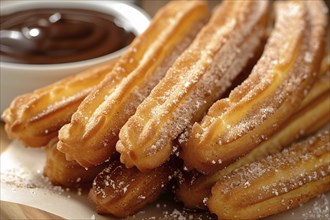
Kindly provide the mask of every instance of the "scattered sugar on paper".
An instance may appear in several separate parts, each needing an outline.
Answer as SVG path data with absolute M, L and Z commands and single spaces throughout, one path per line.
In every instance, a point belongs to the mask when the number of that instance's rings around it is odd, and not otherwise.
M 17 167 L 18 168 L 14 168 L 6 170 L 6 172 L 1 172 L 1 182 L 6 183 L 10 185 L 14 186 L 18 188 L 25 188 L 23 187 L 30 188 L 35 188 L 37 187 L 36 184 L 31 181 L 32 180 L 28 178 L 29 174 L 21 168 Z
M 306 220 L 309 219 L 329 219 L 330 217 L 330 203 L 329 199 L 326 194 L 321 194 L 323 195 L 317 196 L 319 197 L 315 200 L 311 209 L 303 213 L 302 215 Z
M 9 169 L 6 170 L 1 172 L 1 182 L 9 185 L 14 188 L 23 188 L 38 189 L 36 188 L 43 189 L 47 189 L 49 192 L 57 194 L 61 194 L 65 191 L 62 187 L 58 186 L 53 186 L 50 182 L 48 178 L 43 176 L 39 169 L 34 172 L 29 172 L 23 169 L 20 164 L 17 164 L 16 167 Z

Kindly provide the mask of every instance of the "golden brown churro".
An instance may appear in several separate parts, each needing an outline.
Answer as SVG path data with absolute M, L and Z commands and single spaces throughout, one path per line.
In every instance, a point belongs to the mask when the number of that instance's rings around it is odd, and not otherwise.
M 243 69 L 261 43 L 261 39 L 265 32 L 267 22 L 268 6 L 268 1 L 233 1 L 227 0 L 222 3 L 214 13 L 209 22 L 200 32 L 190 47 L 183 53 L 169 70 L 166 75 L 139 107 L 135 113 L 120 131 L 120 138 L 115 149 L 121 153 L 121 161 L 128 167 L 137 166 L 141 171 L 151 169 L 159 166 L 169 158 L 172 151 L 172 143 L 180 133 L 194 122 L 202 117 L 212 103 L 217 100 L 230 85 L 233 80 Z
M 68 77 L 55 83 L 40 89 L 36 90 L 32 93 L 22 95 L 13 100 L 10 107 L 3 112 L 2 117 L 6 124 L 5 127 L 7 133 L 10 138 L 17 139 L 23 142 L 26 146 L 35 147 L 45 146 L 52 138 L 56 137 L 60 128 L 65 124 L 69 122 L 72 115 L 77 109 L 80 103 L 97 84 L 101 82 L 107 73 L 113 68 L 114 62 L 109 62 L 109 63 L 89 69 L 77 75 Z
M 324 127 L 330 120 L 329 111 L 330 113 L 330 75 L 322 75 L 313 86 L 307 97 L 303 101 L 302 105 L 296 113 L 272 136 L 267 140 L 262 142 L 254 149 L 246 155 L 224 168 L 219 170 L 211 175 L 203 175 L 194 172 L 186 175 L 180 182 L 176 192 L 178 199 L 184 203 L 186 207 L 203 209 L 207 208 L 205 203 L 211 192 L 211 187 L 219 180 L 234 170 L 244 165 L 266 157 L 266 156 L 276 152 L 280 152 L 283 148 L 288 146 L 295 141 L 302 137 L 307 136 Z
M 234 171 L 218 182 L 212 189 L 212 194 L 208 201 L 208 206 L 211 212 L 216 213 L 219 218 L 224 219 L 246 219 L 246 217 L 253 219 L 261 218 L 271 215 L 296 207 L 321 193 L 330 190 L 330 167 L 329 163 L 330 153 L 330 141 L 329 130 L 311 138 L 301 143 L 295 145 L 278 153 L 256 162 L 248 164 Z
M 135 111 L 137 107 L 164 75 L 173 62 L 192 41 L 195 36 L 198 32 L 207 16 L 207 6 L 205 2 L 201 1 L 174 1 L 169 3 L 159 11 L 145 32 L 134 40 L 127 52 L 123 54 L 119 61 L 116 64 L 113 70 L 87 98 L 82 102 L 77 111 L 73 116 L 71 122 L 60 130 L 58 149 L 66 154 L 67 159 L 71 159 L 75 160 L 84 167 L 90 167 L 102 163 L 110 157 L 115 150 L 115 145 L 118 139 L 118 134 L 120 129 L 128 119 Z
M 175 169 L 170 162 L 162 166 L 145 173 L 140 172 L 137 168 L 128 169 L 118 161 L 111 163 L 109 167 L 103 170 L 94 180 L 93 187 L 90 191 L 89 198 L 95 203 L 98 213 L 106 214 L 110 213 L 118 217 L 125 217 L 136 212 L 148 204 L 156 200 L 161 193 L 165 191 L 167 185 L 175 174 Z
M 44 168 L 44 175 L 47 176 L 51 183 L 55 185 L 59 185 L 72 188 L 77 187 L 91 187 L 93 179 L 108 165 L 104 164 L 94 167 L 90 168 L 87 170 L 78 164 L 74 161 L 67 161 L 64 154 L 57 150 L 56 146 L 58 142 L 58 138 L 55 138 L 48 143 L 46 150 L 46 158 L 47 156 L 46 164 Z
M 266 46 L 262 56 L 248 78 L 242 85 L 237 87 L 231 92 L 230 96 L 215 103 L 201 122 L 194 125 L 187 142 L 183 144 L 182 156 L 188 168 L 194 168 L 204 173 L 212 173 L 225 166 L 252 150 L 263 140 L 267 139 L 282 126 L 295 111 L 307 94 L 317 75 L 324 52 L 324 42 L 327 24 L 327 18 L 324 2 L 318 1 L 300 1 L 276 2 L 277 17 L 275 27 Z

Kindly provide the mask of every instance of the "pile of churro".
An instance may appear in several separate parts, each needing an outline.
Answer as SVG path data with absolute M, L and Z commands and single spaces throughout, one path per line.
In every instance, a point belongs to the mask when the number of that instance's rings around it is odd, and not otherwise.
M 22 141 L 26 147 L 45 147 L 47 159 L 43 173 L 53 184 L 71 188 L 84 187 L 89 189 L 89 199 L 95 206 L 98 213 L 124 217 L 134 214 L 159 198 L 162 193 L 172 190 L 174 196 L 188 208 L 208 210 L 220 219 L 255 219 L 273 215 L 298 206 L 315 197 L 330 190 L 330 87 L 328 25 L 328 8 L 322 0 L 263 1 L 257 0 L 234 1 L 224 0 L 210 12 L 206 1 L 171 1 L 157 12 L 148 29 L 134 40 L 126 51 L 117 59 L 16 98 L 2 115 L 8 137 Z

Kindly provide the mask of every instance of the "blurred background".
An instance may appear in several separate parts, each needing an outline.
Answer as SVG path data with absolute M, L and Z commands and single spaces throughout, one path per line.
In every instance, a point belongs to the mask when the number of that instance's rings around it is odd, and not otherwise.
M 159 8 L 165 5 L 169 0 L 117 0 L 121 2 L 126 2 L 135 4 L 139 6 L 145 10 L 150 16 L 153 16 Z M 215 6 L 221 2 L 221 0 L 207 0 L 209 4 L 209 9 L 212 10 Z M 7 2 L 16 1 L 34 1 L 32 0 L 0 0 L 0 6 L 1 8 L 1 4 L 6 4 Z M 324 0 L 329 8 L 330 8 L 330 0 Z M 105 1 L 117 1 L 115 0 L 102 0 Z M 54 0 L 57 1 L 66 1 L 64 0 Z M 81 2 L 81 0 L 76 0 L 79 1 Z M 273 1 L 275 0 L 271 0 L 269 1 Z M 232 0 L 234 1 L 236 0 Z
M 122 2 L 126 2 L 135 4 L 139 6 L 145 10 L 150 16 L 153 16 L 159 8 L 160 8 L 166 4 L 169 0 L 117 0 L 118 1 Z M 10 4 L 10 2 L 17 1 L 25 1 L 30 2 L 34 0 L 0 0 L 0 8 L 2 4 Z M 222 1 L 220 0 L 207 0 L 209 3 L 210 9 L 212 8 L 220 2 Z M 67 1 L 65 0 L 55 0 L 53 1 L 58 1 L 60 5 L 60 1 Z M 116 0 L 103 0 L 104 1 L 116 1 Z M 85 0 L 75 0 L 81 2 Z M 93 0 L 88 0 L 91 1 Z
M 142 8 L 146 10 L 151 16 L 153 16 L 157 10 L 168 2 L 170 0 L 134 0 L 136 1 L 131 1 L 138 5 Z M 221 2 L 221 0 L 207 0 L 209 5 L 209 9 L 212 10 L 217 4 Z M 328 10 L 330 7 L 330 0 L 324 0 L 326 3 L 328 7 Z M 274 0 L 268 0 L 271 1 L 276 1 Z M 231 0 L 234 1 L 236 0 Z M 314 0 L 310 0 L 312 1 Z
M 165 5 L 169 0 L 135 0 L 133 2 L 145 10 L 146 10 L 147 13 L 149 13 L 149 15 L 153 16 L 159 8 Z M 210 10 L 216 6 L 217 4 L 221 2 L 221 0 L 207 0 L 208 2 L 209 8 Z

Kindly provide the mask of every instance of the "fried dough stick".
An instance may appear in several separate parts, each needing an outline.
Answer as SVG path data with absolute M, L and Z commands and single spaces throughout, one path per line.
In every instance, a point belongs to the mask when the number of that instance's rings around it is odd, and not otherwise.
M 33 92 L 19 96 L 13 100 L 9 108 L 3 112 L 2 117 L 5 123 L 5 130 L 10 138 L 17 139 L 23 142 L 23 144 L 29 147 L 41 147 L 47 145 L 50 140 L 57 136 L 59 129 L 65 124 L 69 122 L 72 115 L 77 109 L 79 105 L 94 87 L 103 80 L 106 74 L 112 70 L 115 61 L 110 61 L 110 62 L 87 70 L 74 76 L 67 77 L 51 85 L 38 89 Z
M 98 175 L 94 180 L 93 187 L 90 191 L 89 196 L 90 200 L 96 205 L 97 212 L 103 214 L 111 214 L 120 217 L 126 217 L 136 212 L 157 199 L 161 193 L 165 191 L 169 182 L 174 176 L 177 169 L 175 165 L 171 162 L 167 163 L 162 166 L 147 172 L 142 173 L 136 168 L 127 168 L 117 160 L 113 162 Z
M 313 86 L 307 97 L 303 101 L 302 105 L 296 113 L 272 136 L 267 140 L 262 142 L 254 149 L 246 155 L 240 158 L 231 164 L 224 168 L 219 170 L 213 174 L 209 175 L 205 175 L 195 172 L 186 174 L 183 179 L 180 179 L 176 194 L 178 199 L 183 202 L 186 207 L 196 209 L 206 209 L 206 205 L 205 202 L 210 195 L 212 186 L 226 175 L 238 168 L 248 163 L 250 163 L 263 158 L 270 154 L 278 152 L 300 138 L 310 135 L 322 128 L 330 121 L 330 95 L 330 75 L 324 73 Z
M 228 0 L 222 2 L 220 6 L 215 10 L 208 24 L 203 28 L 189 48 L 182 54 L 168 71 L 165 76 L 138 108 L 136 112 L 120 131 L 120 139 L 116 146 L 117 151 L 121 153 L 121 161 L 128 167 L 136 166 L 139 170 L 143 171 L 157 167 L 168 160 L 173 149 L 173 142 L 185 129 L 196 121 L 200 120 L 210 106 L 230 87 L 232 82 L 247 64 L 248 60 L 254 56 L 267 27 L 268 1 L 232 1 Z
M 94 179 L 106 166 L 107 168 L 108 162 L 88 169 L 87 170 L 74 161 L 67 161 L 64 154 L 62 152 L 58 151 L 56 147 L 58 142 L 58 138 L 54 138 L 54 139 L 50 141 L 46 148 L 46 162 L 43 173 L 49 180 L 52 184 L 67 187 L 73 188 L 84 187 L 91 187 Z
M 81 104 L 78 109 L 73 115 L 70 123 L 62 127 L 59 133 L 59 140 L 58 149 L 65 154 L 68 160 L 75 160 L 81 165 L 85 167 L 92 167 L 99 164 L 110 158 L 115 151 L 115 145 L 118 139 L 119 131 L 128 119 L 135 111 L 137 107 L 150 92 L 153 87 L 158 83 L 175 60 L 192 41 L 204 22 L 207 16 L 207 4 L 203 1 L 173 1 L 169 3 L 157 13 L 147 30 L 133 41 L 128 50 L 122 56 L 116 64 L 111 72 L 106 77 L 86 98 Z
M 226 166 L 258 146 L 260 142 L 267 139 L 279 129 L 295 111 L 309 91 L 315 80 L 319 71 L 321 61 L 324 54 L 324 42 L 327 24 L 326 6 L 321 0 L 315 1 L 300 1 L 276 2 L 276 9 L 277 17 L 274 29 L 268 41 L 262 56 L 248 78 L 231 92 L 229 98 L 222 99 L 215 103 L 200 123 L 195 123 L 189 135 L 188 141 L 182 145 L 182 156 L 187 167 L 194 168 L 203 173 L 210 174 Z
M 234 171 L 216 183 L 212 190 L 212 194 L 208 201 L 208 206 L 211 212 L 216 213 L 219 219 L 244 219 L 248 218 L 255 219 L 260 218 L 279 213 L 298 206 L 312 198 L 322 193 L 330 190 L 330 167 L 329 163 L 330 153 L 330 141 L 329 130 L 310 138 L 304 142 L 296 144 L 289 148 L 285 149 L 281 152 L 267 157 L 267 158 L 248 164 Z

